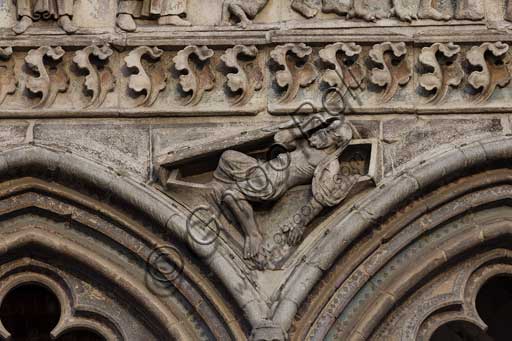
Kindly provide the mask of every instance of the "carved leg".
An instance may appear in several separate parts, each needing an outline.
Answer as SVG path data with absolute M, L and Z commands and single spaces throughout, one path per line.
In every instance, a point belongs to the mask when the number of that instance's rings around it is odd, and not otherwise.
M 190 22 L 176 15 L 167 15 L 165 16 L 161 16 L 158 20 L 158 24 L 161 25 L 182 26 L 191 26 Z
M 409 10 L 403 3 L 404 0 L 393 0 L 393 12 L 400 20 L 408 22 L 413 22 L 411 21 L 417 19 L 417 15 L 416 15 Z
M 508 0 L 507 6 L 506 10 L 505 19 L 509 21 L 512 21 L 512 0 Z
M 116 22 L 117 22 L 117 26 L 123 30 L 128 32 L 132 32 L 136 30 L 137 26 L 134 19 L 132 15 L 125 13 L 121 13 L 119 14 L 118 14 Z
M 307 4 L 306 4 L 305 0 L 293 0 L 291 5 L 292 9 L 298 12 L 307 18 L 312 18 L 316 16 L 319 10 L 320 9 L 314 8 L 312 7 Z
M 239 198 L 244 196 L 236 190 L 226 191 L 223 198 L 223 202 L 227 205 L 244 231 L 245 236 L 244 255 L 244 259 L 251 259 L 256 257 L 259 253 L 262 241 L 262 236 L 256 223 L 254 216 L 254 212 L 252 207 L 248 201 L 239 199 Z
M 368 7 L 366 3 L 366 0 L 354 0 L 353 4 L 353 8 L 351 12 L 349 13 L 349 17 L 357 17 L 362 18 L 367 21 L 376 21 L 377 18 L 375 14 L 372 14 Z
M 62 15 L 58 20 L 58 25 L 67 33 L 73 33 L 77 31 L 78 29 L 78 27 L 72 23 L 71 17 L 67 15 Z
M 229 25 L 230 23 L 230 18 L 231 14 L 230 9 L 231 1 L 227 0 L 226 0 L 223 2 L 222 15 L 222 21 L 221 19 L 222 25 Z
M 249 24 L 253 23 L 252 22 L 247 16 L 245 12 L 241 6 L 237 4 L 230 4 L 229 9 L 230 13 L 232 14 L 240 20 L 239 25 L 240 26 L 244 28 L 246 28 Z
M 435 0 L 420 0 L 420 5 L 418 14 L 419 18 L 423 19 L 444 20 L 449 20 L 450 16 L 449 15 L 445 15 L 434 8 L 436 4 Z
M 459 0 L 458 4 L 457 2 L 456 17 L 457 19 L 480 20 L 484 18 L 484 10 L 482 2 L 479 0 Z
M 17 34 L 21 34 L 25 32 L 33 23 L 32 19 L 28 16 L 22 16 L 18 21 L 14 27 L 11 29 Z

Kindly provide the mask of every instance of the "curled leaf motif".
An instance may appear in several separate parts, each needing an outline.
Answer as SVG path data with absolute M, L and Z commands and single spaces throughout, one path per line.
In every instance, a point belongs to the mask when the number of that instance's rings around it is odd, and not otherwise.
M 11 47 L 6 48 L 0 48 L 0 104 L 2 104 L 7 96 L 7 95 L 12 94 L 16 91 L 16 87 L 17 83 L 16 78 L 14 72 L 14 61 L 10 58 L 13 52 Z
M 429 92 L 435 90 L 435 94 L 428 101 L 428 103 L 437 103 L 444 99 L 448 92 L 450 86 L 456 87 L 460 85 L 464 76 L 464 72 L 459 59 L 459 54 L 461 50 L 460 46 L 450 43 L 446 44 L 436 43 L 429 47 L 423 48 L 418 60 L 424 65 L 433 71 L 419 76 L 419 85 Z
M 358 59 L 362 51 L 362 47 L 354 43 L 336 43 L 327 46 L 318 53 L 322 61 L 332 68 L 326 71 L 322 78 L 329 86 L 338 88 L 343 95 L 349 89 L 355 89 L 362 88 L 364 80 L 366 76 L 366 69 L 358 60 Z
M 99 47 L 95 45 L 84 48 L 83 50 L 77 51 L 73 59 L 80 69 L 84 69 L 89 73 L 85 78 L 85 88 L 92 93 L 92 97 L 86 108 L 91 107 L 98 107 L 104 102 L 108 93 L 114 90 L 115 84 L 115 80 L 111 69 L 107 67 L 95 67 L 91 61 L 91 57 L 95 57 L 99 60 L 105 62 L 113 54 L 113 50 L 107 46 Z
M 190 94 L 184 105 L 197 105 L 201 100 L 205 92 L 213 89 L 215 84 L 215 77 L 207 61 L 214 55 L 214 51 L 205 46 L 200 47 L 194 46 L 189 46 L 180 51 L 174 59 L 175 67 L 181 74 L 179 78 L 179 82 L 181 87 L 184 92 Z M 195 54 L 200 63 L 192 58 Z
M 510 82 L 511 78 L 509 67 L 510 58 L 508 54 L 509 49 L 509 45 L 501 42 L 494 43 L 484 43 L 480 46 L 471 48 L 467 53 L 468 62 L 473 66 L 482 69 L 479 71 L 475 71 L 471 73 L 468 79 L 469 84 L 476 90 L 481 89 L 481 93 L 475 98 L 475 102 L 482 103 L 488 100 L 493 94 L 497 87 L 504 87 Z
M 145 95 L 142 99 L 136 106 L 150 106 L 154 104 L 160 93 L 162 91 L 166 88 L 167 74 L 161 65 L 146 70 L 142 64 L 142 57 L 147 56 L 153 61 L 159 60 L 163 53 L 163 51 L 156 47 L 151 48 L 146 46 L 141 46 L 130 52 L 124 59 L 128 68 L 138 71 L 130 76 L 128 87 L 136 93 Z
M 370 72 L 370 81 L 375 84 L 384 88 L 380 101 L 383 103 L 389 102 L 397 92 L 400 86 L 406 85 L 410 81 L 412 73 L 412 68 L 408 59 L 407 58 L 407 48 L 404 42 L 398 43 L 385 42 L 385 43 L 374 45 L 369 54 L 370 58 L 378 67 L 373 68 Z
M 46 67 L 44 58 L 47 57 L 55 62 L 59 60 L 64 56 L 65 52 L 61 47 L 54 48 L 46 46 L 42 46 L 36 50 L 30 50 L 25 58 L 25 61 L 29 68 L 37 74 L 37 76 L 29 76 L 26 86 L 29 91 L 35 94 L 41 94 L 41 100 L 33 108 L 50 107 L 54 102 L 59 92 L 64 92 L 68 89 L 69 83 L 69 77 L 62 67 L 58 67 L 55 69 L 51 69 Z
M 276 73 L 276 82 L 280 88 L 287 88 L 286 92 L 280 100 L 281 103 L 288 103 L 295 99 L 300 88 L 309 86 L 318 78 L 318 71 L 314 64 L 308 61 L 313 51 L 312 48 L 307 46 L 303 43 L 297 44 L 290 43 L 278 46 L 271 52 L 271 58 L 283 69 Z M 303 61 L 304 65 L 300 66 Z
M 241 92 L 235 99 L 233 103 L 235 105 L 243 105 L 250 101 L 256 91 L 261 90 L 263 81 L 263 73 L 256 59 L 259 50 L 254 46 L 249 46 L 238 45 L 233 48 L 228 49 L 221 59 L 228 68 L 236 70 L 236 72 L 229 73 L 227 76 L 227 85 L 233 93 Z M 249 59 L 244 61 L 241 57 Z

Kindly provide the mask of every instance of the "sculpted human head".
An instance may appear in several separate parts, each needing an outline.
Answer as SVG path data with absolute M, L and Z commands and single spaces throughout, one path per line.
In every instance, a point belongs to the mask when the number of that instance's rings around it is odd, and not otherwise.
M 349 125 L 339 120 L 336 120 L 327 127 L 317 131 L 309 138 L 309 142 L 311 146 L 317 149 L 326 149 L 333 146 L 340 146 L 347 143 L 352 139 L 353 135 L 352 130 Z

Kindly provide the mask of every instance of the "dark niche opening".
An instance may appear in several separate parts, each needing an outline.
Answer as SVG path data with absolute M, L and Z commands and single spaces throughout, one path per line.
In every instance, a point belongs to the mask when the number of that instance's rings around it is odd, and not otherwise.
M 8 332 L 11 333 L 11 341 L 50 341 L 54 340 L 50 335 L 51 331 L 56 327 L 60 319 L 61 308 L 59 301 L 53 292 L 42 286 L 34 284 L 29 284 L 18 287 L 10 291 L 4 298 L 0 307 L 0 319 Z M 105 341 L 105 339 L 92 331 L 84 330 L 74 330 L 66 333 L 57 339 L 57 341 Z
M 476 306 L 479 314 L 482 319 L 488 326 L 487 334 L 495 341 L 507 341 L 511 340 L 512 330 L 512 277 L 500 276 L 491 279 L 484 284 L 479 293 L 476 300 Z

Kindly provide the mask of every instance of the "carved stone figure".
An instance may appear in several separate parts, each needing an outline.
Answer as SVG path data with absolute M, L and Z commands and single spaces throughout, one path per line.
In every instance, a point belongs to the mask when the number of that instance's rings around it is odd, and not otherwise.
M 231 16 L 235 16 L 239 21 L 239 25 L 244 28 L 248 25 L 252 23 L 252 18 L 253 20 L 260 11 L 268 4 L 268 0 L 224 0 L 223 7 L 222 16 L 222 20 L 224 24 L 229 24 L 229 20 Z
M 339 15 L 344 15 L 350 12 L 352 8 L 352 0 L 323 0 L 321 6 L 323 12 L 328 13 L 335 13 Z M 293 0 L 291 5 L 293 9 L 303 15 L 304 17 L 309 18 L 316 16 L 320 9 L 318 1 L 310 0 Z
M 190 26 L 190 22 L 183 18 L 186 14 L 186 10 L 187 0 L 121 0 L 119 3 L 117 21 L 117 25 L 122 29 L 126 31 L 135 31 L 137 28 L 134 18 L 138 18 L 157 19 L 159 25 Z
M 350 125 L 337 118 L 330 118 L 328 124 L 322 116 L 301 123 L 286 124 L 274 137 L 275 142 L 288 150 L 270 161 L 262 162 L 248 155 L 232 150 L 224 152 L 214 173 L 214 180 L 210 183 L 217 203 L 226 205 L 244 231 L 245 236 L 244 257 L 248 259 L 256 259 L 259 253 L 262 241 L 262 230 L 255 220 L 252 204 L 278 201 L 290 188 L 313 183 L 313 206 L 317 215 L 323 207 L 335 206 L 343 200 L 347 193 L 347 186 L 339 186 L 340 182 L 337 177 L 340 171 L 339 156 L 352 140 L 353 131 Z M 299 241 L 305 226 L 288 226 L 282 230 L 288 235 L 288 241 Z
M 68 33 L 75 33 L 79 28 L 72 23 L 73 11 L 75 0 L 15 0 L 18 23 L 13 27 L 13 31 L 17 34 L 20 34 L 26 31 L 33 23 L 33 21 L 42 19 L 45 20 L 57 20 L 59 26 Z
M 512 21 L 512 0 L 508 0 L 506 8 L 505 19 L 509 21 Z

